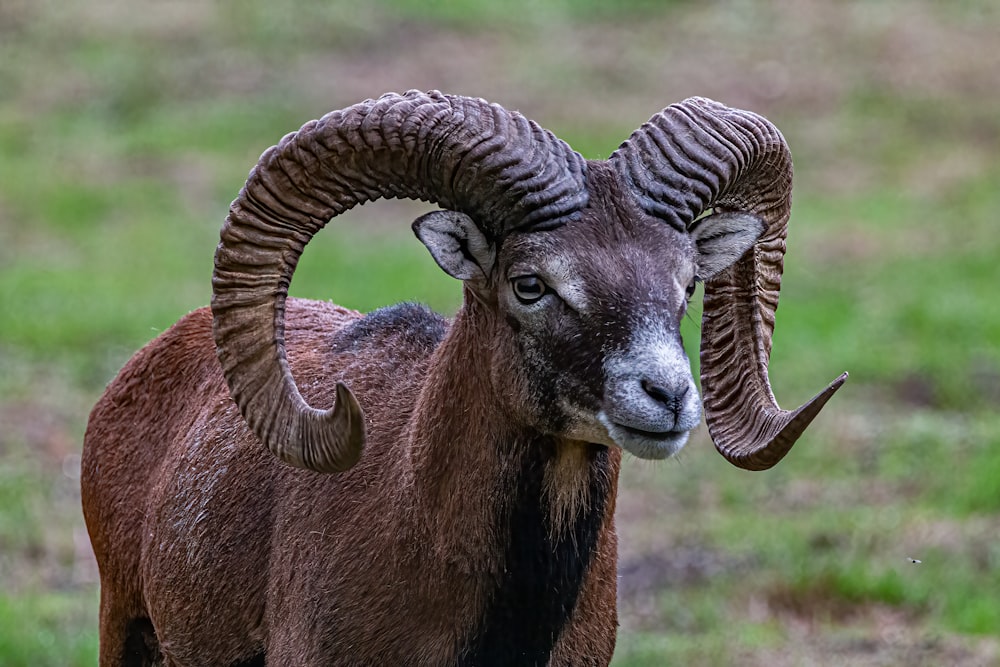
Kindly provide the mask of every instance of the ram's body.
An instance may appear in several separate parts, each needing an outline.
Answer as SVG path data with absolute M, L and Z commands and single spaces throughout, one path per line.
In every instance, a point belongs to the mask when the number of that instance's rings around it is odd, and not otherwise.
M 579 632 L 564 632 L 559 664 L 586 664 L 589 659 L 609 658 L 615 641 L 615 548 L 612 516 L 619 452 L 597 445 L 578 451 L 541 437 L 501 452 L 483 444 L 504 442 L 504 424 L 456 423 L 451 445 L 423 472 L 413 469 L 406 430 L 431 357 L 448 327 L 443 320 L 416 306 L 399 306 L 364 317 L 322 302 L 294 301 L 288 311 L 287 337 L 290 362 L 302 393 L 313 405 L 329 404 L 331 380 L 349 381 L 360 401 L 379 416 L 369 427 L 370 446 L 357 466 L 336 477 L 286 467 L 263 448 L 249 432 L 220 374 L 207 308 L 191 313 L 132 359 L 95 408 L 87 438 L 91 448 L 83 484 L 91 490 L 85 507 L 106 588 L 124 592 L 104 613 L 131 619 L 154 617 L 163 653 L 179 664 L 236 664 L 262 653 L 267 636 L 271 664 L 457 664 L 526 664 L 551 650 L 551 640 L 571 617 Z M 481 392 L 466 392 L 448 407 L 488 417 Z M 587 575 L 554 586 L 545 573 L 565 567 Z M 584 474 L 587 496 L 558 493 L 560 482 L 574 483 Z M 482 383 L 470 358 L 455 360 L 472 387 Z M 404 511 L 429 505 L 411 494 L 433 492 L 431 516 Z M 318 641 L 308 635 L 316 625 L 333 629 Z M 354 655 L 345 647 L 354 644 L 365 648 Z M 562 505 L 581 501 L 578 513 Z M 119 518 L 126 508 L 133 521 Z
M 843 379 L 795 412 L 781 411 L 773 401 L 766 373 L 789 207 L 791 163 L 782 137 L 763 118 L 694 99 L 659 113 L 606 161 L 587 161 L 525 118 L 479 100 L 413 92 L 363 103 L 308 124 L 265 154 L 231 209 L 216 257 L 212 307 L 186 316 L 127 363 L 93 410 L 85 439 L 82 484 L 84 513 L 101 571 L 101 665 L 196 665 L 606 665 L 611 659 L 617 626 L 614 508 L 622 449 L 644 458 L 664 458 L 680 450 L 702 409 L 678 331 L 697 276 L 707 280 L 701 364 L 707 419 L 718 449 L 736 465 L 761 470 L 780 459 Z M 413 228 L 443 270 L 464 281 L 465 303 L 450 323 L 420 306 L 404 304 L 362 315 L 327 304 L 285 298 L 302 247 L 332 216 L 371 198 L 402 195 L 436 201 L 448 208 L 419 218 Z

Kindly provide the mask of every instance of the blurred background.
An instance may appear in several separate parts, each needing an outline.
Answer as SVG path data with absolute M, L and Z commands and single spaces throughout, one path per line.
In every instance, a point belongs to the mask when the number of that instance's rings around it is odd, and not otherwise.
M 737 471 L 716 454 L 702 429 L 678 459 L 660 463 L 626 460 L 619 505 L 621 626 L 615 665 L 991 665 L 1000 662 L 1000 282 L 1000 4 L 990 1 L 682 1 L 380 0 L 369 2 L 0 0 L 0 665 L 88 665 L 96 663 L 98 581 L 79 507 L 79 453 L 89 409 L 126 358 L 183 314 L 209 302 L 212 253 L 229 204 L 262 151 L 309 119 L 387 91 L 429 89 L 487 98 L 535 119 L 589 158 L 604 158 L 642 122 L 669 103 L 697 94 L 762 113 L 782 128 L 796 158 L 796 190 L 771 372 L 777 398 L 786 408 L 798 405 L 846 369 L 852 378 L 785 461 L 766 474 Z M 338 219 L 307 249 L 291 292 L 364 309 L 414 298 L 450 314 L 460 301 L 459 285 L 441 273 L 407 229 L 426 206 L 383 201 Z M 695 308 L 684 338 L 697 357 L 699 308 Z

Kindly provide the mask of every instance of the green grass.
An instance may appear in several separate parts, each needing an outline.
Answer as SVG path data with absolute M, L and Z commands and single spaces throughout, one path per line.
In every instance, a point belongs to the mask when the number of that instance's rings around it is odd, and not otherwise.
M 5 555 L 4 560 L 15 557 L 18 553 L 28 555 L 41 551 L 43 540 L 40 521 L 40 508 L 44 507 L 48 498 L 38 493 L 38 488 L 47 486 L 43 475 L 34 462 L 26 457 L 15 458 L 8 455 L 5 460 L 9 465 L 0 471 L 0 505 L 5 509 L 0 517 L 0 544 Z
M 5 665 L 20 666 L 50 665 L 56 667 L 67 665 L 91 665 L 97 663 L 97 637 L 91 628 L 97 617 L 94 611 L 98 599 L 92 592 L 84 596 L 77 592 L 66 593 L 42 591 L 19 596 L 0 595 L 0 626 L 6 631 L 0 635 L 0 653 Z
M 986 638 L 1000 626 L 1000 552 L 995 541 L 1000 513 L 1000 304 L 997 300 L 1000 104 L 995 68 L 972 54 L 990 52 L 1000 13 L 982 0 L 954 4 L 797 3 L 786 12 L 696 3 L 521 3 L 297 2 L 287 6 L 257 1 L 127 8 L 111 3 L 12 2 L 0 5 L 0 584 L 0 665 L 82 665 L 95 663 L 97 593 L 72 472 L 90 405 L 127 357 L 186 312 L 208 303 L 213 249 L 228 206 L 260 152 L 309 119 L 367 96 L 414 86 L 489 97 L 525 110 L 589 158 L 603 158 L 659 107 L 689 94 L 707 94 L 763 111 L 778 122 L 796 154 L 796 194 L 771 370 L 776 396 L 786 408 L 801 403 L 845 369 L 852 378 L 785 461 L 767 474 L 749 474 L 727 467 L 701 433 L 677 461 L 655 466 L 629 459 L 623 472 L 620 522 L 622 564 L 655 553 L 654 581 L 641 600 L 624 600 L 616 666 L 770 664 L 778 654 L 795 664 L 987 664 L 996 659 Z M 410 298 L 453 313 L 462 294 L 458 283 L 442 274 L 406 227 L 427 208 L 378 203 L 333 221 L 304 254 L 290 293 L 365 310 Z M 685 342 L 697 354 L 698 308 L 684 324 Z M 671 562 L 678 554 L 695 559 L 687 570 Z
M 391 0 L 385 4 L 398 14 L 414 20 L 445 24 L 467 29 L 483 25 L 513 27 L 536 23 L 629 18 L 635 19 L 651 13 L 661 12 L 670 6 L 683 4 L 684 0 L 626 0 L 612 6 L 598 0 L 557 0 L 546 2 L 535 0 L 516 0 L 505 3 L 491 3 L 480 0 Z
M 64 593 L 41 591 L 21 596 L 0 595 L 0 653 L 4 664 L 13 667 L 92 665 L 97 661 L 97 638 L 92 628 L 96 622 L 97 596 L 91 592 L 84 594 L 77 592 Z

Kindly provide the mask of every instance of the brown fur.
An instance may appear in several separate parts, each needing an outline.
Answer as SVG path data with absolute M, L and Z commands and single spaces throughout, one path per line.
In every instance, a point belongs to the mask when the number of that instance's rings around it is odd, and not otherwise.
M 286 325 L 290 363 L 303 396 L 316 407 L 328 407 L 334 380 L 346 380 L 370 414 L 368 447 L 357 467 L 334 477 L 291 468 L 276 461 L 249 432 L 222 379 L 211 334 L 211 315 L 206 308 L 192 313 L 137 354 L 122 370 L 93 410 L 86 435 L 83 474 L 84 512 L 101 571 L 101 665 L 119 664 L 130 621 L 151 618 L 166 664 L 232 664 L 266 651 L 268 664 L 453 664 L 501 569 L 497 504 L 512 493 L 519 444 L 531 438 L 510 415 L 498 413 L 489 363 L 477 363 L 476 355 L 488 355 L 487 343 L 477 337 L 487 310 L 468 305 L 434 353 L 400 340 L 378 342 L 392 347 L 393 355 L 329 351 L 333 334 L 360 315 L 328 304 L 290 300 Z M 570 622 L 561 633 L 550 664 L 607 664 L 613 651 L 616 625 L 616 541 L 612 514 L 620 453 L 612 451 L 611 492 L 598 540 L 599 551 L 590 564 Z M 590 446 L 565 441 L 545 480 L 556 532 L 587 503 L 576 448 Z M 417 436 L 436 432 L 435 443 Z

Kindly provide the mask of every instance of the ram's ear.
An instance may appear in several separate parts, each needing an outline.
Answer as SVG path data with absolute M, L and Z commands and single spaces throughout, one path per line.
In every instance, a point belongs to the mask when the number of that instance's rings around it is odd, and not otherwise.
M 484 279 L 489 276 L 495 261 L 495 247 L 468 215 L 454 211 L 442 210 L 432 212 L 418 218 L 412 225 L 412 229 L 420 241 L 427 247 L 435 261 L 446 273 L 461 280 Z
M 697 270 L 699 278 L 705 281 L 735 263 L 761 236 L 765 230 L 765 224 L 760 217 L 744 212 L 722 212 L 708 215 L 695 221 L 689 230 L 697 249 Z

